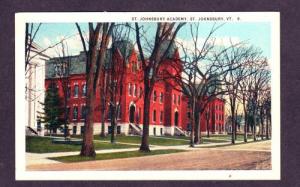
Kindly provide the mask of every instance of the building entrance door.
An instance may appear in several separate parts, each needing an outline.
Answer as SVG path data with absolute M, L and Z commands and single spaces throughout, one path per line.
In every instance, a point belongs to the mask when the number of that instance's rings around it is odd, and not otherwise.
M 177 111 L 175 113 L 175 119 L 174 120 L 175 126 L 178 126 L 178 121 L 179 115 Z
M 135 107 L 136 106 L 132 105 L 131 104 L 130 109 L 129 122 L 132 123 L 134 123 L 135 113 Z

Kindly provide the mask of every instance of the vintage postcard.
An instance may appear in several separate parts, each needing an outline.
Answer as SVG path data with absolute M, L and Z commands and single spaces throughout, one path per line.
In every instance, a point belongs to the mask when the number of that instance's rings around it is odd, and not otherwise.
M 280 67 L 279 12 L 115 12 L 83 13 L 16 13 L 15 20 L 16 117 L 15 131 L 16 141 L 16 180 L 280 180 Z

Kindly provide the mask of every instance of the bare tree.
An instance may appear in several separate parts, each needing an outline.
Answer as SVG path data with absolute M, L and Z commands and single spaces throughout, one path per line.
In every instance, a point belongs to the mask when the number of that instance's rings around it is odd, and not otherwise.
M 266 116 L 266 139 L 270 139 L 270 133 L 271 117 L 271 96 L 270 87 L 266 92 L 264 103 L 265 114 Z
M 54 59 L 53 63 L 55 70 L 56 74 L 55 75 L 60 83 L 61 87 L 62 87 L 63 95 L 62 95 L 64 102 L 63 101 L 64 119 L 64 134 L 65 140 L 69 134 L 68 127 L 69 110 L 68 105 L 68 101 L 70 97 L 71 92 L 70 87 L 70 76 L 72 69 L 72 65 L 71 61 L 72 61 L 71 57 L 69 55 L 68 49 L 68 45 L 66 42 L 62 41 L 61 43 L 61 47 L 58 52 L 57 50 L 58 57 Z
M 86 106 L 87 112 L 85 122 L 85 128 L 83 138 L 83 142 L 80 155 L 85 156 L 95 156 L 95 153 L 93 141 L 93 129 L 94 121 L 95 99 L 96 91 L 99 81 L 101 77 L 101 73 L 103 68 L 107 50 L 114 25 L 114 23 L 96 23 L 94 28 L 94 23 L 88 23 L 89 31 L 89 38 L 88 47 L 86 46 L 86 42 L 83 36 L 82 31 L 78 23 L 75 24 L 78 30 L 82 43 L 86 58 L 86 83 L 87 89 Z
M 192 146 L 201 142 L 200 123 L 200 116 L 205 112 L 208 105 L 214 99 L 227 93 L 227 90 L 223 88 L 225 84 L 225 78 L 229 71 L 236 69 L 238 66 L 234 61 L 223 61 L 224 54 L 227 50 L 231 50 L 240 44 L 235 44 L 223 49 L 216 45 L 215 44 L 216 39 L 212 37 L 213 33 L 223 25 L 218 26 L 214 25 L 208 34 L 203 43 L 200 43 L 199 34 L 199 23 L 196 24 L 191 24 L 190 29 L 193 41 L 193 45 L 185 48 L 182 43 L 180 44 L 184 54 L 182 61 L 182 67 L 177 70 L 178 71 L 177 76 L 172 75 L 178 85 L 179 84 L 182 91 L 189 99 L 191 106 L 191 126 L 192 126 L 190 146 Z
M 128 60 L 130 49 L 131 51 L 130 47 L 134 47 L 127 45 L 129 41 L 130 31 L 130 27 L 123 25 L 119 25 L 114 27 L 112 34 L 111 62 L 109 62 L 107 72 L 106 71 L 108 81 L 107 86 L 109 97 L 109 105 L 111 125 L 111 143 L 115 143 L 115 138 L 117 122 L 121 112 L 121 107 L 122 99 L 124 74 L 126 73 L 126 64 Z
M 227 89 L 229 101 L 231 117 L 232 129 L 232 144 L 234 144 L 236 139 L 236 133 L 237 129 L 236 128 L 237 114 L 238 100 L 239 92 L 239 88 L 241 81 L 247 77 L 252 75 L 253 72 L 249 71 L 250 67 L 254 65 L 251 64 L 255 63 L 254 59 L 256 59 L 260 58 L 261 52 L 262 51 L 257 50 L 251 46 L 249 47 L 242 45 L 241 46 L 232 48 L 224 53 L 224 58 L 222 59 L 228 62 L 232 62 L 238 68 L 233 68 L 229 71 L 227 76 L 225 77 L 226 81 L 226 85 L 225 88 Z
M 266 60 L 264 60 L 259 62 L 261 63 L 255 68 L 258 68 L 258 70 L 256 74 L 254 74 L 253 79 L 253 83 L 250 90 L 252 94 L 251 101 L 252 109 L 251 113 L 254 119 L 253 130 L 254 136 L 253 138 L 255 142 L 256 140 L 256 128 L 259 118 L 259 113 L 258 115 L 259 107 L 259 100 L 260 102 L 261 98 L 263 95 L 262 93 L 268 89 L 269 85 L 270 76 L 270 72 L 267 68 L 268 65 Z
M 144 47 L 142 43 L 142 39 L 144 39 L 146 44 L 149 44 L 148 40 L 143 35 L 143 27 L 136 23 L 135 22 L 136 39 L 140 57 L 141 58 L 144 80 L 144 107 L 143 128 L 143 132 L 141 144 L 140 151 L 144 151 L 146 152 L 150 151 L 148 138 L 149 136 L 149 115 L 151 95 L 155 84 L 157 81 L 157 76 L 160 67 L 162 63 L 167 57 L 167 55 L 175 39 L 178 32 L 182 27 L 186 23 L 157 23 L 155 38 L 152 44 L 147 46 L 151 48 L 150 56 L 149 59 L 146 59 L 145 54 L 146 47 Z M 164 50 L 163 45 L 167 43 L 168 45 Z
M 25 28 L 25 71 L 30 63 L 31 57 L 32 56 L 31 54 L 33 46 L 34 40 L 42 24 L 40 23 L 37 25 L 33 23 L 26 23 Z
M 268 92 L 269 88 L 270 73 L 266 59 L 260 55 L 253 55 L 249 61 L 252 62 L 250 66 L 247 67 L 247 70 L 252 74 L 241 81 L 239 86 L 240 94 L 240 99 L 242 102 L 244 112 L 245 120 L 244 141 L 247 142 L 247 136 L 249 124 L 250 126 L 251 124 L 253 137 L 256 142 L 256 127 L 259 120 L 263 124 L 265 114 L 266 112 L 264 107 L 265 99 L 269 96 L 266 96 Z M 264 125 L 262 124 L 260 129 L 262 129 Z
M 108 76 L 108 72 L 107 74 L 106 69 L 104 66 L 103 77 L 100 83 L 100 90 L 101 106 L 101 128 L 100 137 L 104 137 L 106 136 L 105 131 L 105 123 L 106 117 L 105 119 L 107 109 L 108 91 L 108 86 L 107 86 L 109 83 Z

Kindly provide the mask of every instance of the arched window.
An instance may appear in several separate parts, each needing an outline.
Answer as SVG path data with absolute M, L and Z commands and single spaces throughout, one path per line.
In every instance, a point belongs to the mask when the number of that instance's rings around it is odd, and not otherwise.
M 156 110 L 153 110 L 153 122 L 156 122 Z
M 85 83 L 82 87 L 82 96 L 84 96 L 85 98 L 86 94 L 86 85 Z
M 161 91 L 160 96 L 160 103 L 162 103 L 164 98 L 164 95 Z
M 162 124 L 163 120 L 163 111 L 160 111 L 160 121 Z
M 141 86 L 140 88 L 139 97 L 141 98 L 143 94 L 143 90 Z
M 83 105 L 81 107 L 81 119 L 85 119 L 86 117 L 86 107 L 87 106 Z
M 128 88 L 128 94 L 131 95 L 132 95 L 132 88 L 131 83 L 129 83 Z
M 78 85 L 75 85 L 74 88 L 74 97 L 78 97 L 79 88 Z
M 74 106 L 73 111 L 73 120 L 77 120 L 78 116 L 78 107 L 76 106 Z
M 133 87 L 133 92 L 134 96 L 137 96 L 137 86 L 135 84 Z
M 153 101 L 156 101 L 157 99 L 157 95 L 155 90 L 153 93 Z
M 121 117 L 121 113 L 122 115 L 121 110 L 121 105 L 119 104 L 117 105 L 118 109 L 117 107 L 118 113 L 118 119 L 122 118 Z
M 177 95 L 173 94 L 173 103 L 176 104 L 176 96 Z

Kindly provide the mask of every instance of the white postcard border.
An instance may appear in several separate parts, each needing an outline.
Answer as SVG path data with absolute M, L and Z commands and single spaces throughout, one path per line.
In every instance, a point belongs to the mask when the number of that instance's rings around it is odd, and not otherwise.
M 15 80 L 15 155 L 16 180 L 227 180 L 280 180 L 280 144 L 280 51 L 280 37 L 279 12 L 158 12 L 125 12 L 79 13 L 63 13 L 17 13 L 15 16 Z M 180 16 L 188 18 L 185 22 L 193 22 L 191 17 L 222 17 L 226 19 L 229 17 L 235 18 L 239 16 L 242 22 L 271 22 L 271 67 L 272 73 L 271 77 L 272 107 L 272 155 L 271 153 L 272 166 L 272 170 L 201 170 L 153 171 L 26 171 L 25 150 L 25 127 L 24 123 L 25 119 L 25 95 L 24 97 L 25 89 L 24 54 L 25 48 L 24 44 L 25 34 L 25 22 L 43 22 L 52 23 L 75 22 L 128 22 L 141 21 L 141 17 L 167 17 L 174 18 Z M 148 20 L 148 22 L 157 22 L 155 21 Z M 230 20 L 231 23 L 237 20 Z

